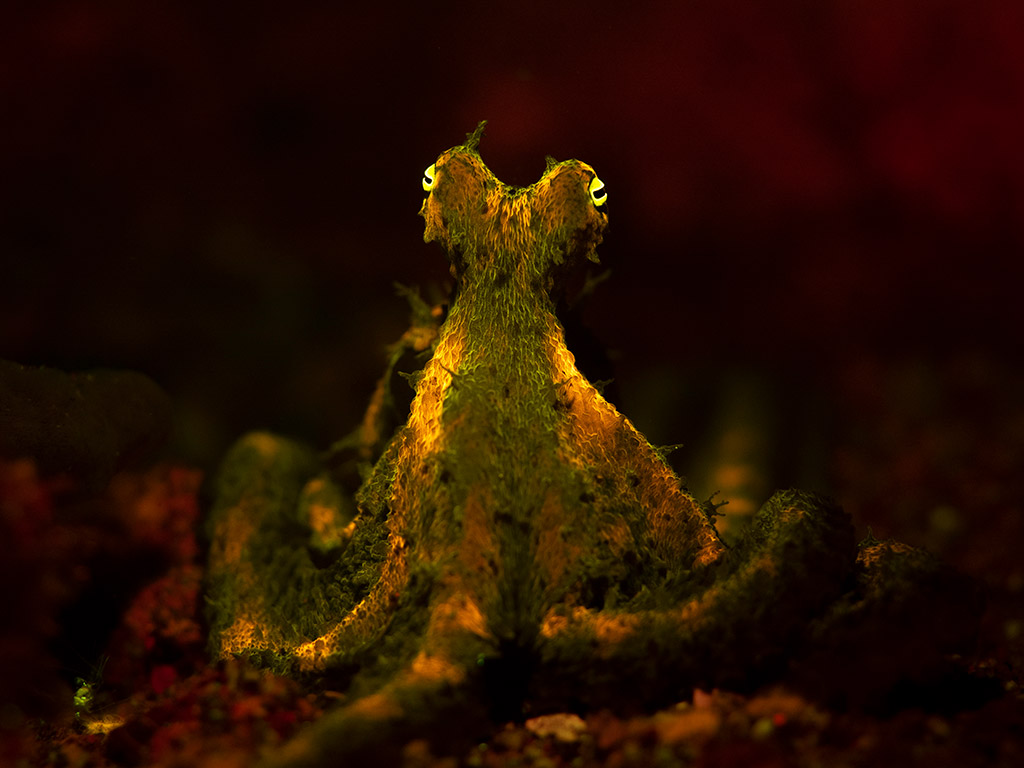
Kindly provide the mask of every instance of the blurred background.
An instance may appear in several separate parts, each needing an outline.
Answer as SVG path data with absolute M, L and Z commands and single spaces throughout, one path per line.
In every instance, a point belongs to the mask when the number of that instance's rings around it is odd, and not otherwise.
M 441 250 L 422 241 L 420 172 L 484 118 L 489 121 L 480 152 L 501 180 L 525 186 L 540 177 L 546 154 L 591 163 L 608 186 L 610 226 L 598 255 L 612 273 L 581 310 L 582 323 L 608 352 L 616 381 L 615 401 L 655 443 L 686 443 L 673 457 L 683 473 L 702 459 L 717 394 L 755 381 L 755 408 L 774 437 L 802 447 L 803 457 L 780 470 L 779 485 L 813 478 L 871 522 L 870 501 L 907 484 L 904 476 L 875 476 L 914 444 L 909 472 L 926 499 L 911 498 L 912 528 L 955 531 L 972 512 L 931 482 L 1001 428 L 997 464 L 1007 477 L 1024 441 L 1019 399 L 1024 228 L 1024 6 L 1015 0 L 825 0 L 678 2 L 354 3 L 294 2 L 270 12 L 270 4 L 70 1 L 8 6 L 0 46 L 0 358 L 65 368 L 128 367 L 148 373 L 170 393 L 178 411 L 170 455 L 211 470 L 232 439 L 247 429 L 270 428 L 326 445 L 355 426 L 383 366 L 385 349 L 406 327 L 408 311 L 392 284 L 444 285 L 449 275 Z M 961 425 L 941 430 L 942 462 L 927 464 L 931 426 L 944 418 Z

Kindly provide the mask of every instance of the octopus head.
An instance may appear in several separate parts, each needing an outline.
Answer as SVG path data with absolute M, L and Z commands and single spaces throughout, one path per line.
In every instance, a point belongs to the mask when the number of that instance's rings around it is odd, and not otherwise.
M 484 163 L 477 150 L 484 125 L 483 121 L 464 143 L 446 151 L 424 172 L 423 189 L 426 195 L 420 213 L 426 221 L 424 240 L 439 241 L 446 251 L 456 279 L 505 279 L 517 273 L 534 280 L 540 279 L 548 288 L 570 267 L 585 260 L 597 261 L 596 250 L 607 224 L 605 187 L 591 166 L 576 159 L 558 162 L 548 157 L 546 170 L 538 181 L 525 188 L 501 183 Z

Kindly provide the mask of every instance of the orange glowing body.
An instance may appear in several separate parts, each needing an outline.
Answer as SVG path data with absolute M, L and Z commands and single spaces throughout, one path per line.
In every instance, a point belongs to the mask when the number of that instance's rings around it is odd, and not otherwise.
M 329 716 L 280 755 L 283 763 L 313 765 L 387 741 L 388 734 L 427 731 L 445 718 L 482 723 L 490 706 L 511 713 L 526 700 L 541 708 L 615 702 L 626 684 L 637 701 L 678 700 L 690 687 L 732 681 L 780 654 L 812 614 L 842 589 L 855 566 L 852 526 L 843 511 L 807 493 L 780 492 L 755 516 L 748 541 L 736 552 L 722 545 L 705 506 L 695 502 L 655 448 L 580 374 L 555 314 L 556 297 L 572 267 L 593 260 L 607 223 L 602 184 L 590 166 L 578 161 L 550 162 L 539 182 L 522 189 L 498 181 L 476 152 L 482 126 L 463 144 L 443 153 L 425 174 L 425 239 L 442 244 L 457 286 L 444 324 L 413 329 L 403 343 L 431 357 L 412 378 L 416 389 L 406 421 L 389 439 L 355 497 L 359 512 L 351 522 L 323 501 L 328 482 L 310 451 L 264 434 L 243 439 L 228 458 L 211 524 L 210 590 L 212 647 L 220 655 L 247 654 L 280 671 L 332 676 L 350 687 L 353 702 Z M 387 398 L 381 390 L 360 433 L 363 447 L 383 437 L 380 416 Z

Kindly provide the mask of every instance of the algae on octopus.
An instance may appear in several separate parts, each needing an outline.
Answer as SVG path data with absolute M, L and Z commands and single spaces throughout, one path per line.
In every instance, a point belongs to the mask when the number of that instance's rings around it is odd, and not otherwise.
M 778 492 L 761 509 L 744 541 L 730 549 L 718 537 L 708 507 L 691 497 L 662 456 L 579 371 L 554 312 L 569 271 L 595 256 L 607 223 L 605 187 L 589 164 L 550 160 L 540 180 L 525 189 L 504 184 L 489 171 L 478 153 L 483 123 L 462 144 L 443 153 L 424 175 L 425 240 L 440 242 L 450 261 L 456 288 L 446 315 L 414 301 L 418 320 L 396 349 L 362 426 L 344 446 L 350 454 L 376 462 L 351 502 L 311 449 L 261 432 L 242 438 L 226 459 L 210 524 L 211 647 L 217 656 L 246 655 L 283 672 L 323 677 L 349 689 L 348 702 L 286 747 L 281 760 L 314 765 L 332 755 L 376 749 L 414 734 L 443 741 L 456 719 L 459 732 L 485 730 L 489 720 L 535 711 L 610 705 L 650 706 L 684 698 L 694 686 L 751 686 L 810 636 L 827 639 L 843 619 L 829 617 L 829 605 L 875 603 L 889 585 L 868 594 L 870 557 L 859 560 L 852 526 L 846 513 L 823 498 L 799 491 Z M 427 359 L 409 378 L 416 391 L 405 421 L 391 435 L 386 414 L 396 370 L 412 351 Z M 899 580 L 918 584 L 940 570 L 929 560 L 896 558 L 909 564 Z M 964 639 L 951 629 L 946 646 Z

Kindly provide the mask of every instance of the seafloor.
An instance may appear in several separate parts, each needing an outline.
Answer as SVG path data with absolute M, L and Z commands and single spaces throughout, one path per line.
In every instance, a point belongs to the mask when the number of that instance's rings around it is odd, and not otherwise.
M 612 712 L 552 713 L 500 726 L 492 738 L 454 755 L 433 755 L 425 741 L 405 745 L 405 766 L 832 765 L 1011 766 L 1024 759 L 1024 573 L 1019 554 L 1022 532 L 1020 456 L 1024 454 L 1024 380 L 984 355 L 964 355 L 938 363 L 868 360 L 835 371 L 831 391 L 842 415 L 835 427 L 844 440 L 829 446 L 829 465 L 837 496 L 877 536 L 897 535 L 927 547 L 984 585 L 988 603 L 975 650 L 952 662 L 955 672 L 926 690 L 899 691 L 867 711 L 833 710 L 777 684 L 748 695 L 702 690 L 662 711 L 624 718 Z M 343 692 L 311 690 L 236 662 L 210 663 L 205 654 L 201 587 L 204 563 L 196 540 L 201 507 L 199 471 L 172 463 L 118 474 L 99 493 L 77 493 L 66 476 L 40 474 L 31 460 L 0 464 L 0 535 L 13 545 L 0 567 L 9 592 L 0 669 L 4 707 L 0 712 L 0 762 L 6 765 L 91 766 L 245 766 L 344 697 Z

